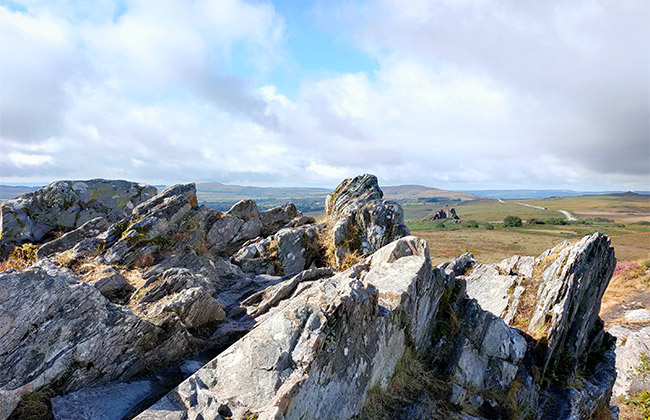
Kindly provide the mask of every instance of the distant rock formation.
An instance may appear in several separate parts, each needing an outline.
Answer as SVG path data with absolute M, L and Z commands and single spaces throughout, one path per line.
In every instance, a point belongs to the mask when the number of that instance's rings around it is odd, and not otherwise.
M 453 219 L 457 219 L 459 218 L 454 208 L 449 208 L 449 206 L 445 206 L 445 207 L 433 212 L 424 218 L 423 221 L 427 221 L 442 220 L 450 218 Z
M 111 418 L 168 419 L 203 418 L 226 419 L 335 419 L 364 418 L 368 396 L 382 394 L 405 359 L 414 353 L 427 362 L 424 371 L 439 385 L 435 393 L 423 388 L 416 396 L 388 406 L 387 418 L 583 419 L 608 408 L 614 381 L 614 339 L 604 332 L 597 310 L 616 261 L 606 235 L 591 234 L 574 244 L 562 244 L 537 258 L 516 256 L 493 265 L 477 264 L 469 253 L 433 269 L 426 241 L 409 235 L 399 204 L 384 200 L 375 176 L 363 175 L 343 181 L 326 200 L 327 216 L 321 223 L 302 215 L 290 204 L 260 213 L 254 200 L 242 200 L 224 214 L 197 204 L 195 184 L 174 185 L 145 200 L 117 221 L 106 215 L 75 225 L 76 229 L 40 247 L 38 262 L 28 269 L 0 272 L 0 419 L 19 418 L 30 398 L 56 395 L 53 402 L 56 419 L 97 418 L 106 407 L 96 401 L 105 393 L 121 403 L 111 406 Z M 182 368 L 189 377 L 159 401 L 147 401 L 146 395 L 161 395 L 160 378 Z M 207 365 L 186 359 L 210 353 Z M 341 271 L 341 264 L 354 254 L 350 267 Z

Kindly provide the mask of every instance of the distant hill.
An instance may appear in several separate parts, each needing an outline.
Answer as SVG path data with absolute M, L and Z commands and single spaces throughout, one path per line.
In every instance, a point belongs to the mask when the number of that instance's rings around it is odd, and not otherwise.
M 399 186 L 380 186 L 384 193 L 384 198 L 397 201 L 468 201 L 480 198 L 470 193 L 445 190 L 418 185 L 401 185 Z M 436 199 L 434 200 L 427 200 L 429 199 Z
M 20 195 L 29 192 L 33 191 L 39 188 L 39 187 L 18 186 L 14 186 L 0 185 L 0 202 L 3 201 L 15 198 Z
M 545 198 L 554 197 L 572 197 L 588 195 L 617 194 L 624 193 L 621 191 L 585 191 L 563 190 L 544 190 L 522 189 L 516 190 L 468 190 L 463 192 L 472 194 L 483 198 L 520 199 Z M 632 194 L 649 195 L 650 191 L 636 191 Z
M 319 197 L 325 197 L 331 190 L 320 188 L 283 188 L 230 185 L 214 182 L 199 182 L 196 184 L 198 193 L 214 196 L 221 196 L 230 198 L 235 197 L 256 199 L 259 198 L 296 198 Z

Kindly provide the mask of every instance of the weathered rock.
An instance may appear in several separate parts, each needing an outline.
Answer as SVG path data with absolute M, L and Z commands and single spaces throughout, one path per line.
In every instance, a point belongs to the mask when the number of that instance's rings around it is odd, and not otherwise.
M 273 208 L 259 213 L 259 217 L 262 227 L 261 235 L 266 237 L 273 234 L 293 220 L 294 218 L 299 217 L 299 213 L 293 203 L 288 203 L 282 206 Z
M 95 275 L 93 281 L 89 282 L 92 285 L 99 290 L 102 295 L 112 302 L 117 303 L 123 303 L 127 301 L 130 296 L 135 290 L 133 286 L 129 284 L 125 277 L 116 270 L 112 268 L 104 268 L 101 274 Z
M 248 220 L 252 218 L 258 218 L 259 214 L 258 208 L 255 200 L 246 199 L 240 201 L 233 205 L 227 213 L 230 216 L 239 218 L 244 220 Z
M 576 368 L 584 369 L 592 352 L 607 349 L 614 344 L 610 336 L 605 337 L 602 322 L 599 317 L 601 300 L 616 266 L 616 260 L 608 237 L 599 233 L 580 239 L 576 244 L 561 250 L 559 256 L 542 274 L 543 281 L 537 292 L 537 302 L 528 327 L 530 331 L 546 329 L 548 338 L 548 346 L 542 371 L 562 369 L 561 375 L 568 374 L 571 379 Z
M 376 176 L 368 174 L 364 174 L 356 177 L 347 179 L 340 183 L 334 191 L 327 196 L 325 206 L 327 215 L 337 218 L 345 213 L 348 208 L 352 205 L 358 207 L 369 201 L 383 198 L 383 193 L 379 187 Z
M 469 269 L 474 267 L 477 264 L 472 253 L 468 252 L 456 257 L 449 262 L 441 265 L 440 268 L 445 271 L 448 275 L 453 272 L 457 276 L 465 274 Z
M 240 265 L 244 272 L 258 274 L 272 274 L 288 276 L 292 276 L 309 267 L 320 258 L 319 254 L 318 233 L 321 226 L 305 225 L 298 227 L 281 229 L 273 236 L 243 246 L 233 257 L 233 261 Z
M 152 186 L 124 181 L 96 179 L 85 181 L 57 181 L 37 190 L 20 196 L 16 199 L 5 201 L 0 208 L 2 243 L 40 242 L 50 231 L 57 230 L 65 232 L 72 230 L 97 217 L 103 217 L 109 222 L 114 223 L 130 214 L 134 207 L 154 196 L 157 190 Z
M 128 414 L 132 407 L 144 399 L 154 390 L 150 381 L 141 380 L 128 383 L 119 383 L 91 388 L 86 388 L 63 396 L 53 397 L 52 402 L 52 409 L 55 420 L 78 420 L 82 419 L 103 420 L 112 420 L 121 419 Z
M 83 387 L 101 384 L 114 380 L 126 380 L 146 369 L 154 369 L 188 352 L 188 341 L 181 335 L 170 334 L 136 316 L 128 310 L 120 309 L 109 302 L 93 287 L 82 282 L 68 270 L 56 268 L 46 259 L 37 264 L 24 271 L 8 271 L 0 273 L 0 357 L 0 371 L 4 372 L 0 379 L 0 418 L 7 418 L 23 394 L 43 387 L 54 386 L 54 392 L 69 392 Z
M 177 389 L 136 418 L 193 418 L 198 415 L 209 418 L 227 415 L 236 420 L 256 415 L 258 419 L 279 418 L 308 418 L 331 419 L 349 418 L 360 409 L 364 396 L 370 387 L 390 377 L 408 342 L 423 348 L 430 338 L 431 320 L 435 314 L 441 290 L 435 285 L 441 280 L 440 273 L 431 271 L 428 253 L 421 254 L 416 250 L 428 250 L 422 240 L 410 237 L 400 240 L 410 242 L 411 246 L 394 246 L 391 263 L 376 258 L 368 271 L 351 269 L 329 279 L 317 281 L 310 287 L 289 301 L 247 335 L 185 381 Z M 384 284 L 391 288 L 384 293 L 365 281 L 370 275 L 376 282 L 384 278 Z M 410 319 L 405 325 L 399 319 Z M 386 274 L 385 279 L 378 270 Z
M 48 242 L 43 245 L 37 250 L 36 255 L 39 259 L 60 252 L 66 251 L 74 247 L 83 240 L 93 238 L 105 231 L 109 228 L 109 223 L 102 217 L 98 217 L 85 223 L 78 228 L 65 234 L 58 238 Z
M 446 205 L 445 207 L 433 212 L 422 220 L 427 221 L 443 220 L 448 218 L 455 219 L 459 219 L 454 208 L 450 208 Z
M 375 176 L 366 174 L 352 179 L 344 180 L 326 199 L 326 211 L 329 218 L 328 223 L 331 227 L 331 239 L 335 252 L 336 261 L 340 266 L 347 254 L 367 255 L 387 244 L 402 237 L 409 235 L 409 230 L 403 222 L 403 212 L 400 205 L 392 201 L 382 200 L 383 193 L 379 187 Z
M 176 184 L 165 189 L 159 194 L 136 207 L 131 216 L 111 226 L 106 235 L 104 261 L 109 264 L 120 262 L 129 265 L 149 266 L 155 262 L 156 258 L 166 247 L 171 247 L 174 241 L 173 236 L 189 232 L 179 228 L 189 220 L 196 218 L 192 211 L 197 202 L 195 184 Z M 204 209 L 197 209 L 195 213 L 200 218 L 207 216 Z M 187 229 L 193 226 L 186 226 Z
M 170 313 L 174 312 L 185 326 L 192 329 L 216 324 L 225 318 L 225 312 L 223 306 L 218 303 L 204 287 L 190 287 L 182 290 L 164 301 L 160 301 L 148 311 L 148 315 L 154 317 L 159 314 Z
M 648 387 L 649 378 L 645 381 L 641 378 L 636 369 L 641 363 L 641 355 L 644 354 L 650 358 L 650 327 L 646 327 L 636 331 L 619 331 L 622 335 L 617 336 L 620 340 L 616 350 L 616 368 L 618 375 L 613 390 L 613 394 L 617 396 L 628 395 L 634 394 L 640 392 Z M 616 331 L 613 326 L 609 331 L 613 335 Z

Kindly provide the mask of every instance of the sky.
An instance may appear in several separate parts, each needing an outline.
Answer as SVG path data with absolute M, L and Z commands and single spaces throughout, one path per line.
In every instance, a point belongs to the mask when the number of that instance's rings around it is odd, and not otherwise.
M 419 184 L 455 190 L 498 189 L 650 190 L 650 2 L 646 0 L 522 1 L 453 0 L 301 1 L 184 0 L 0 1 L 0 184 L 39 184 L 61 179 L 112 178 L 162 184 L 196 181 L 213 181 L 241 185 L 334 187 L 344 178 L 363 173 L 375 173 L 382 185 Z

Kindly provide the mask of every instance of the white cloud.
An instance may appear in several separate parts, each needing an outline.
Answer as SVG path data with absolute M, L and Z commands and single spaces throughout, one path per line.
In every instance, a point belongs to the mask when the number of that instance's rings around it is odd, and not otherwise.
M 51 156 L 36 154 L 14 153 L 9 153 L 9 157 L 17 166 L 24 167 L 28 167 L 39 166 L 52 161 L 52 157 Z
M 331 12 L 333 30 L 377 59 L 378 69 L 344 73 L 308 74 L 295 95 L 289 95 L 273 83 L 271 72 L 287 70 L 286 23 L 269 3 L 230 0 L 97 2 L 92 8 L 83 3 L 57 0 L 25 2 L 27 13 L 0 8 L 1 129 L 3 182 L 73 178 L 116 177 L 160 183 L 202 180 L 271 185 L 334 185 L 341 178 L 363 172 L 376 172 L 383 184 L 418 183 L 449 188 L 559 187 L 647 189 L 650 158 L 648 127 L 648 80 L 650 25 L 646 22 L 648 2 L 624 1 L 610 5 L 596 0 L 585 2 L 496 3 L 479 0 L 345 3 Z

